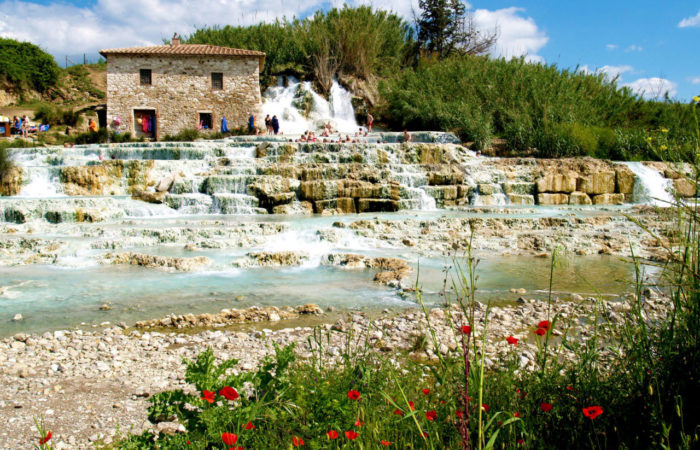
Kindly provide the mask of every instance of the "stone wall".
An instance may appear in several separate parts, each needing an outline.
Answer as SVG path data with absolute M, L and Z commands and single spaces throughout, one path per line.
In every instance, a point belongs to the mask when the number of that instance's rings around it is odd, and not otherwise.
M 213 130 L 220 130 L 222 115 L 227 118 L 229 128 L 246 126 L 250 113 L 259 114 L 261 99 L 259 80 L 259 58 L 255 56 L 231 56 L 137 55 L 109 55 L 107 63 L 107 123 L 122 132 L 134 133 L 139 126 L 134 120 L 134 109 L 154 110 L 157 116 L 156 139 L 168 134 L 173 135 L 186 128 L 196 128 L 199 122 L 199 112 L 212 113 Z M 213 90 L 211 84 L 211 72 L 223 73 L 223 90 Z M 140 69 L 150 69 L 152 73 L 152 85 L 140 85 Z M 117 116 L 121 119 L 122 125 L 117 127 L 112 123 Z

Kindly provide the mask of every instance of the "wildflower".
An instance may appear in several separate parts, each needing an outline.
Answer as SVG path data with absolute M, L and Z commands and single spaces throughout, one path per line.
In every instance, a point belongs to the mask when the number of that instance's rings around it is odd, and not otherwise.
M 348 431 L 347 431 L 344 433 L 347 439 L 352 440 L 356 439 L 359 435 L 360 434 L 352 430 Z
M 434 410 L 429 410 L 431 411 L 427 411 L 425 415 L 427 420 L 432 421 L 436 420 L 437 416 L 437 412 Z
M 429 395 L 430 393 L 430 389 L 426 388 L 424 388 L 423 390 L 422 388 L 422 393 L 426 395 Z
M 232 433 L 222 433 L 221 438 L 224 444 L 230 446 L 232 446 L 236 444 L 238 437 L 236 434 Z
M 422 432 L 422 436 L 425 438 L 427 438 L 429 436 L 427 432 Z
M 546 330 L 542 328 L 538 328 L 534 333 L 539 336 L 544 336 L 547 332 Z
M 463 419 L 463 412 L 459 410 L 456 413 L 457 417 L 461 419 L 462 417 Z
M 39 440 L 39 445 L 43 445 L 48 442 L 51 438 L 52 437 L 52 433 L 50 430 L 46 435 Z
M 668 133 L 669 131 L 668 129 L 664 128 L 663 128 L 660 130 L 664 133 Z
M 583 415 L 593 420 L 599 416 L 603 414 L 603 409 L 599 406 L 589 406 L 591 407 L 583 408 Z
M 518 445 L 522 445 L 524 444 L 524 440 L 521 438 L 520 437 L 517 441 Z
M 245 426 L 244 424 L 245 429 L 248 430 L 255 429 L 256 427 L 253 423 L 249 421 Z
M 542 402 L 540 406 L 541 410 L 544 412 L 548 412 L 552 410 L 553 406 L 552 404 L 546 402 Z
M 329 439 L 334 440 L 338 438 L 339 436 L 338 432 L 335 430 L 329 430 L 327 433 Z
M 699 103 L 700 103 L 700 96 L 694 96 L 693 99 L 694 102 Z
M 669 147 L 665 145 L 661 145 L 660 148 L 661 151 L 669 149 L 667 148 Z
M 392 442 L 384 440 L 381 440 L 380 442 L 382 446 L 387 447 L 392 445 Z
M 481 406 L 484 411 L 487 412 L 489 411 L 490 407 L 488 404 L 482 404 L 482 406 Z
M 233 401 L 239 398 L 239 395 L 237 391 L 233 388 L 229 386 L 226 386 L 219 391 L 219 395 L 223 396 L 224 397 L 228 400 Z
M 516 411 L 513 416 L 517 418 L 521 417 L 521 414 L 517 411 Z
M 570 391 L 573 391 L 574 389 L 573 387 L 569 385 L 570 386 L 566 386 L 566 389 Z
M 203 397 L 200 398 L 203 399 L 210 403 L 213 403 L 215 399 L 215 393 L 211 391 L 205 390 L 203 390 Z
M 551 327 L 551 322 L 547 320 L 545 320 L 538 323 L 537 327 L 545 330 L 549 330 Z
M 354 422 L 354 426 L 359 427 L 363 426 L 365 423 L 366 422 L 359 420 L 361 419 L 357 419 L 355 423 Z
M 647 137 L 646 140 L 647 142 L 651 142 L 652 141 L 652 137 Z
M 416 409 L 414 407 L 414 403 L 413 401 L 409 401 L 409 406 L 412 411 Z
M 298 437 L 299 436 L 294 436 L 292 439 L 292 444 L 296 447 L 304 446 L 305 444 L 305 443 L 302 438 Z
M 354 390 L 350 390 L 347 395 L 349 399 L 355 400 L 359 400 L 361 394 L 358 391 Z
M 440 404 L 444 404 L 443 405 L 447 403 L 443 400 L 440 400 Z
M 471 333 L 471 327 L 467 325 L 463 325 L 462 327 L 461 325 L 461 331 L 463 334 L 467 334 L 467 335 Z
M 395 415 L 403 416 L 404 414 L 400 409 L 396 409 L 393 413 Z
M 517 345 L 518 339 L 513 337 L 511 334 L 506 340 L 508 343 L 509 344 L 513 345 Z

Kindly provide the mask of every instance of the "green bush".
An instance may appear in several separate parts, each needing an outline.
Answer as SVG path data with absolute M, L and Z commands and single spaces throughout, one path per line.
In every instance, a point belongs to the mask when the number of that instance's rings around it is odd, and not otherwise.
M 60 70 L 53 57 L 35 45 L 27 42 L 20 42 L 13 39 L 0 38 L 0 77 L 11 83 L 16 84 L 19 88 L 28 87 L 43 93 L 56 85 L 60 74 Z
M 193 141 L 198 139 L 202 137 L 200 133 L 197 129 L 192 128 L 190 129 L 184 129 L 179 132 L 175 135 L 167 135 L 161 139 L 164 141 Z
M 38 109 L 35 114 L 34 120 L 39 120 L 42 124 L 57 125 L 67 125 L 72 127 L 76 126 L 80 118 L 80 115 L 79 111 L 73 111 L 72 107 L 62 108 L 56 105 L 46 104 L 42 104 Z

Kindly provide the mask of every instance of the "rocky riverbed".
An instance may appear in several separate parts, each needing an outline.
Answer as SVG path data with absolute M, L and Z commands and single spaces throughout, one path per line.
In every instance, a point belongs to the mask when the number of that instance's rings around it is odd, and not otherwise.
M 213 328 L 201 329 L 201 321 L 168 318 L 141 324 L 136 328 L 106 325 L 93 330 L 62 330 L 36 335 L 18 334 L 0 341 L 0 380 L 4 388 L 0 392 L 0 449 L 30 448 L 38 439 L 33 420 L 41 418 L 52 432 L 54 448 L 89 448 L 96 444 L 113 442 L 121 434 L 151 429 L 162 432 L 178 430 L 178 424 L 169 422 L 154 424 L 147 420 L 147 398 L 157 392 L 180 388 L 192 390 L 184 381 L 182 358 L 194 358 L 202 349 L 213 348 L 218 359 L 235 358 L 240 361 L 235 370 L 253 370 L 261 359 L 272 352 L 272 342 L 282 345 L 294 343 L 300 360 L 309 359 L 317 349 L 310 347 L 307 338 L 316 326 L 330 335 L 330 344 L 322 349 L 328 361 L 333 364 L 346 350 L 345 343 L 348 332 L 353 337 L 350 351 L 368 342 L 372 349 L 397 359 L 431 360 L 439 353 L 459 352 L 454 329 L 463 323 L 463 317 L 456 307 L 432 309 L 429 313 L 430 323 L 436 333 L 438 345 L 437 350 L 428 335 L 426 318 L 419 309 L 397 313 L 388 310 L 374 318 L 362 313 L 313 315 L 309 322 L 284 326 L 285 321 L 278 322 L 279 313 L 295 316 L 302 312 L 321 313 L 313 304 L 296 310 L 274 312 L 273 322 L 263 322 L 256 325 L 231 325 L 247 314 L 249 320 L 270 318 L 271 311 L 221 312 Z M 490 366 L 498 363 L 504 355 L 515 351 L 524 370 L 533 368 L 538 339 L 533 333 L 537 323 L 547 318 L 547 302 L 530 299 L 526 294 L 512 305 L 492 308 L 488 321 L 486 363 Z M 592 333 L 591 325 L 597 318 L 600 323 L 620 323 L 629 308 L 624 298 L 612 301 L 575 295 L 553 302 L 551 315 L 560 314 L 553 333 L 554 339 L 566 332 L 573 339 L 587 339 Z M 668 300 L 648 290 L 644 302 L 647 319 L 654 321 L 667 310 Z M 485 306 L 476 309 L 476 335 L 482 332 Z M 519 339 L 517 347 L 507 344 L 505 338 L 511 335 Z M 575 356 L 564 348 L 559 358 L 571 359 Z M 176 328 L 188 322 L 200 328 Z M 601 314 L 594 316 L 596 304 Z

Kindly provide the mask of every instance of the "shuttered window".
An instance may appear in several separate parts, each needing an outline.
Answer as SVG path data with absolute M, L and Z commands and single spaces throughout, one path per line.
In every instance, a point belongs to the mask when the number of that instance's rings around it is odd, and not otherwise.
M 223 88 L 223 74 L 221 73 L 211 73 L 211 79 L 212 89 L 215 90 L 222 90 Z

